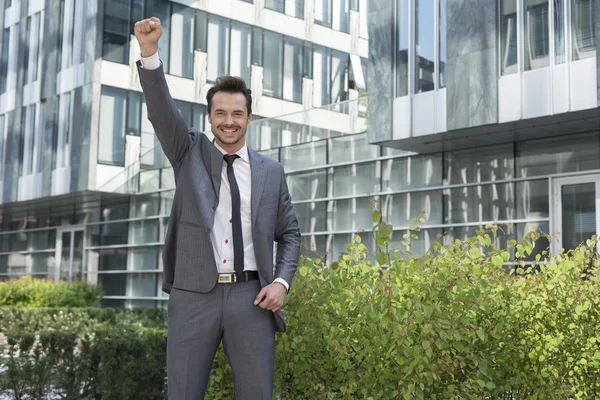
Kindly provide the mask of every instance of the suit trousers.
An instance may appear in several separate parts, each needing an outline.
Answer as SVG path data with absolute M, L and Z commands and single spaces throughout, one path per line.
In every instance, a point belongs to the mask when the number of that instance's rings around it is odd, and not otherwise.
M 212 364 L 221 340 L 231 367 L 237 400 L 272 400 L 275 346 L 275 323 L 273 313 L 254 305 L 254 300 L 261 288 L 259 280 L 253 280 L 248 282 L 231 284 L 217 284 L 211 292 L 203 293 L 172 289 L 168 303 L 168 325 L 167 358 L 168 391 L 170 400 L 193 400 L 204 399 Z

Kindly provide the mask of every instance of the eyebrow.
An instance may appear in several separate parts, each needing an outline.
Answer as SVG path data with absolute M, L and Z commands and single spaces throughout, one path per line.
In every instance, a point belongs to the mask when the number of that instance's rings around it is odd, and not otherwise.
M 241 112 L 246 112 L 242 109 L 235 109 L 237 110 L 233 110 L 232 113 Z M 227 111 L 223 109 L 215 109 L 214 112 L 220 112 L 218 111 L 225 112 Z

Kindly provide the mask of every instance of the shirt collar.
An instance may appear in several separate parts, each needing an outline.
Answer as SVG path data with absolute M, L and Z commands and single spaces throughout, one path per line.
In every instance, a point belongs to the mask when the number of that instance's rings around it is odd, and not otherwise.
M 243 160 L 248 163 L 249 163 L 249 159 L 248 150 L 247 144 L 243 144 L 245 145 L 239 150 L 234 154 L 236 154 Z M 216 141 L 217 140 L 213 140 L 214 145 L 223 155 L 230 154 L 220 146 Z

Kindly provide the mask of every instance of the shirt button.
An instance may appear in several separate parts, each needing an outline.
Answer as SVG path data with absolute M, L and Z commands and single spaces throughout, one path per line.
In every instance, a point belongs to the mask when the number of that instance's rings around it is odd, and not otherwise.
M 226 245 L 228 242 L 227 238 L 225 241 Z
M 231 220 L 230 218 L 229 223 L 232 223 L 232 219 Z
M 225 264 L 227 260 L 226 259 L 222 261 L 224 262 L 223 263 Z

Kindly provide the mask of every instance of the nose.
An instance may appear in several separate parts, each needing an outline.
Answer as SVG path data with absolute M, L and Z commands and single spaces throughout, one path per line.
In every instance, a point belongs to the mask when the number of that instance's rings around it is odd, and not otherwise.
M 227 117 L 227 121 L 225 122 L 229 125 L 232 125 L 234 122 L 233 116 L 230 113 Z

